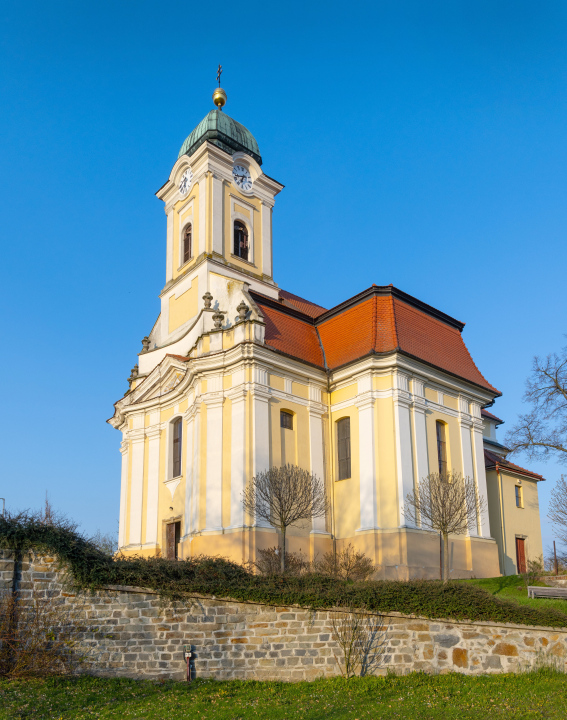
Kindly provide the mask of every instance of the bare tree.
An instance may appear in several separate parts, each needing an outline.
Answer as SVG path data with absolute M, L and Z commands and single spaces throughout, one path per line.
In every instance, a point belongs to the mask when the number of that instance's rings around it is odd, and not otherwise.
M 567 545 L 567 476 L 562 475 L 552 490 L 550 499 L 548 517 L 552 522 L 557 532 L 557 536 L 564 545 Z
M 346 580 L 367 580 L 377 569 L 370 558 L 362 552 L 357 550 L 350 543 L 338 552 L 329 551 L 323 555 L 321 559 L 315 562 L 314 565 L 316 572 L 333 577 L 337 577 Z
M 273 467 L 256 475 L 251 481 L 243 494 L 243 505 L 251 515 L 264 520 L 281 532 L 282 546 L 280 551 L 281 573 L 285 573 L 286 539 L 287 528 L 297 522 L 325 516 L 328 509 L 328 503 L 323 482 L 308 471 L 287 463 L 284 467 Z
M 376 615 L 363 606 L 359 608 L 350 608 L 346 611 L 338 611 L 330 613 L 330 619 L 332 631 L 332 638 L 338 645 L 342 653 L 334 656 L 343 676 L 347 679 L 354 676 L 359 672 L 361 676 L 373 674 L 384 663 L 388 640 L 388 630 L 381 615 Z
M 567 463 L 567 346 L 559 354 L 553 353 L 544 358 L 535 357 L 533 361 L 532 372 L 526 383 L 524 401 L 531 406 L 531 411 L 520 416 L 516 425 L 507 433 L 505 441 L 511 452 L 525 452 L 529 458 L 545 458 L 551 456 Z
M 449 534 L 463 534 L 476 528 L 478 515 L 486 509 L 486 500 L 482 497 L 478 497 L 474 483 L 469 477 L 464 477 L 455 470 L 443 474 L 433 473 L 420 480 L 417 490 L 407 495 L 404 510 L 405 517 L 419 526 L 437 531 L 443 539 L 443 565 L 440 570 L 444 583 L 449 580 Z

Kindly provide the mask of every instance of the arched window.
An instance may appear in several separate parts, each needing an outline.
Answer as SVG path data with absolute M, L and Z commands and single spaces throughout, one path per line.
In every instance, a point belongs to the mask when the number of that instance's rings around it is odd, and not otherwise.
M 172 477 L 177 477 L 181 475 L 182 447 L 182 419 L 178 417 L 173 424 L 173 472 Z
M 233 254 L 242 259 L 248 261 L 249 247 L 248 231 L 244 223 L 238 220 L 234 222 L 234 245 Z
M 347 479 L 351 477 L 351 453 L 350 430 L 350 417 L 340 419 L 337 423 L 338 452 L 339 480 Z
M 189 261 L 191 257 L 192 247 L 192 225 L 188 224 L 184 230 L 183 239 L 183 264 Z
M 438 459 L 439 473 L 444 476 L 447 472 L 447 453 L 446 430 L 446 424 L 440 421 L 436 421 L 436 427 L 437 447 Z

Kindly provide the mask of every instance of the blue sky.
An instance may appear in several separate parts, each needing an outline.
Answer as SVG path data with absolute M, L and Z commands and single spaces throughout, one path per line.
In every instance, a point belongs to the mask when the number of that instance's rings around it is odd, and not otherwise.
M 464 338 L 482 373 L 504 393 L 492 410 L 511 425 L 522 408 L 523 385 L 534 354 L 553 352 L 565 343 L 567 301 L 564 287 L 567 217 L 567 4 L 560 2 L 356 2 L 218 3 L 144 2 L 4 2 L 0 9 L 0 152 L 2 258 L 0 280 L 4 306 L 0 492 L 12 509 L 41 506 L 47 489 L 53 505 L 78 520 L 86 532 L 116 529 L 120 473 L 119 434 L 104 422 L 127 387 L 126 378 L 159 311 L 158 294 L 165 282 L 165 214 L 154 193 L 167 178 L 183 140 L 211 107 L 217 63 L 223 63 L 228 113 L 251 130 L 259 142 L 265 172 L 285 184 L 274 211 L 275 277 L 281 286 L 329 308 L 374 283 L 392 284 L 466 322 Z M 562 467 L 528 463 L 549 479 L 540 488 L 544 545 L 554 538 L 545 518 L 549 492 Z

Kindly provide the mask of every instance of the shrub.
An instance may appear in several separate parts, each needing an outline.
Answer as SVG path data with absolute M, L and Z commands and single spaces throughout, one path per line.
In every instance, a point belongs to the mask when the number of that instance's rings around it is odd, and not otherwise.
M 252 563 L 252 568 L 264 575 L 272 575 L 281 574 L 281 564 L 280 549 L 276 547 L 273 547 L 257 551 L 257 558 L 256 562 Z M 285 552 L 285 574 L 296 576 L 309 571 L 309 563 L 301 553 Z
M 370 612 L 385 613 L 394 611 L 431 617 L 492 621 L 567 628 L 567 615 L 545 606 L 538 608 L 500 599 L 476 586 L 466 583 L 417 580 L 409 581 L 348 581 L 316 573 L 303 573 L 299 575 L 258 575 L 241 566 L 226 559 L 201 556 L 182 561 L 169 560 L 162 558 L 113 558 L 103 553 L 87 540 L 65 525 L 45 525 L 32 516 L 0 517 L 0 547 L 11 548 L 20 553 L 35 549 L 55 555 L 68 567 L 70 578 L 77 588 L 94 590 L 109 585 L 128 585 L 154 589 L 164 600 L 188 602 L 187 593 L 210 595 L 240 601 L 251 601 L 274 605 L 298 605 L 313 609 L 342 607 L 351 608 L 365 608 Z
M 339 552 L 329 552 L 324 554 L 321 559 L 316 561 L 315 566 L 316 571 L 323 575 L 339 578 L 347 581 L 352 580 L 367 580 L 377 570 L 369 557 L 356 550 L 350 543 Z
M 7 593 L 0 597 L 0 676 L 19 678 L 65 674 L 77 672 L 88 660 L 86 653 L 80 648 L 75 624 L 76 611 L 64 605 L 54 603 L 52 598 L 33 591 L 31 597 L 21 602 L 16 594 Z

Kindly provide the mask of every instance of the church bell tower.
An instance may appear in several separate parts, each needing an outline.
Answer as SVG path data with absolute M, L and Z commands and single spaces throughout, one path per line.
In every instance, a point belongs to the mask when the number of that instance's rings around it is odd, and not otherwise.
M 216 107 L 210 111 L 184 141 L 168 180 L 156 194 L 164 202 L 167 219 L 166 282 L 161 294 L 161 314 L 145 343 L 144 351 L 140 357 L 140 374 L 148 374 L 163 357 L 158 349 L 167 347 L 167 352 L 186 355 L 191 348 L 179 345 L 198 321 L 202 310 L 212 309 L 223 314 L 221 328 L 230 328 L 239 317 L 238 306 L 247 299 L 242 293 L 250 289 L 274 299 L 278 298 L 278 289 L 273 279 L 272 244 L 272 211 L 276 196 L 284 186 L 262 172 L 262 159 L 257 142 L 249 130 L 226 114 L 222 109 L 226 101 L 226 93 L 219 87 L 212 96 Z

